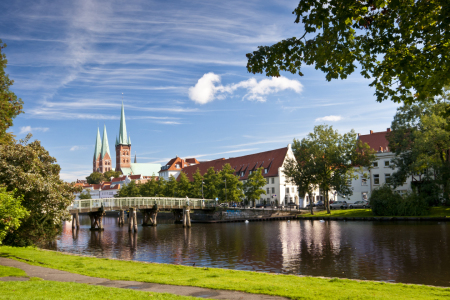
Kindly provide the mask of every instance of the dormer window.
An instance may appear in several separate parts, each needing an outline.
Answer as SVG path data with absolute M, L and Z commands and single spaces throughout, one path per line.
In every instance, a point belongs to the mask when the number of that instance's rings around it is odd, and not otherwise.
M 245 173 L 246 172 L 241 172 L 241 177 L 243 177 Z
M 179 166 L 181 165 L 177 164 L 175 166 L 177 169 L 181 167 Z
M 250 170 L 249 173 L 249 175 L 251 175 L 253 171 Z
M 264 170 L 264 174 L 267 174 L 268 173 L 268 169 L 266 167 Z

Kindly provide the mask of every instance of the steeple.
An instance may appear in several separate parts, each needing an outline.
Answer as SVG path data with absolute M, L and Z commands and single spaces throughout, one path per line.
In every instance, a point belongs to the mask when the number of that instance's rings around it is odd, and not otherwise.
M 94 157 L 94 161 L 96 161 L 99 157 L 101 153 L 101 140 L 99 130 L 99 128 L 98 128 L 96 140 L 95 144 Z
M 128 143 L 126 128 L 125 117 L 123 102 L 122 103 L 121 114 L 120 123 L 119 140 L 119 144 L 122 145 L 127 145 Z
M 116 135 L 116 139 L 115 146 L 119 145 L 118 139 Z
M 103 138 L 101 148 L 101 158 L 103 159 L 107 152 L 110 157 L 109 145 L 107 135 L 106 129 L 106 125 L 104 125 Z
M 137 163 L 136 151 L 135 154 L 134 163 Z

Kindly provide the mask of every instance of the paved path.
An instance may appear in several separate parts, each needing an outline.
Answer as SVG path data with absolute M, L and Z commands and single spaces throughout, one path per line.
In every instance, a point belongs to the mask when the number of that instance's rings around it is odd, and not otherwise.
M 47 280 L 63 282 L 72 282 L 106 286 L 106 287 L 125 288 L 142 291 L 165 293 L 169 293 L 178 295 L 217 299 L 244 300 L 286 300 L 287 298 L 265 295 L 223 290 L 218 290 L 196 287 L 168 285 L 131 281 L 110 280 L 102 278 L 91 277 L 54 269 L 31 265 L 11 259 L 0 257 L 0 265 L 18 268 L 23 270 L 31 277 L 38 277 Z M 4 281 L 19 280 L 24 280 L 23 278 L 11 277 L 2 277 L 0 280 Z

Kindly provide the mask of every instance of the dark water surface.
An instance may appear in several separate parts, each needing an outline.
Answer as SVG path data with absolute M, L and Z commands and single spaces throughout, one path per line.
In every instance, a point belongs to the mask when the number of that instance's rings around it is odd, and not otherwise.
M 388 222 L 298 221 L 282 221 L 239 223 L 195 224 L 189 229 L 185 229 L 180 225 L 174 225 L 170 219 L 155 227 L 138 227 L 138 233 L 128 233 L 128 226 L 118 227 L 116 217 L 106 216 L 104 220 L 105 231 L 101 232 L 89 231 L 90 223 L 88 216 L 80 215 L 81 228 L 73 235 L 70 223 L 66 223 L 63 233 L 52 248 L 60 251 L 92 255 L 97 257 L 176 264 L 199 266 L 317 276 L 336 277 L 445 286 L 450 286 L 450 223 L 440 222 Z

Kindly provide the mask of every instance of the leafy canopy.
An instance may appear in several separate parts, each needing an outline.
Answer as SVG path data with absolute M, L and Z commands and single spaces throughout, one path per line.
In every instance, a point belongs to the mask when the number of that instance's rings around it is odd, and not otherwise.
M 254 202 L 254 201 L 259 199 L 262 194 L 266 195 L 266 191 L 262 188 L 266 185 L 266 180 L 262 174 L 262 172 L 263 168 L 261 167 L 253 172 L 249 175 L 247 180 L 244 184 L 243 187 L 245 196 L 247 199 L 247 201 L 251 201 Z
M 248 61 L 247 70 L 253 73 L 264 73 L 268 76 L 280 76 L 280 71 L 286 71 L 303 76 L 301 70 L 302 64 L 313 65 L 325 73 L 328 81 L 339 78 L 344 79 L 355 71 L 359 63 L 363 77 L 373 80 L 369 85 L 375 88 L 375 93 L 378 102 L 390 99 L 395 102 L 411 103 L 417 101 L 427 101 L 440 94 L 444 86 L 450 84 L 450 18 L 450 2 L 445 0 L 302 0 L 293 12 L 296 16 L 295 23 L 303 23 L 305 32 L 300 38 L 294 37 L 279 42 L 271 46 L 260 46 L 257 51 L 247 54 Z
M 21 220 L 29 215 L 29 213 L 21 204 L 24 198 L 20 196 L 18 197 L 15 196 L 16 191 L 7 192 L 6 187 L 0 185 L 0 243 L 1 245 L 4 238 L 5 238 L 8 232 L 12 232 L 21 226 Z

